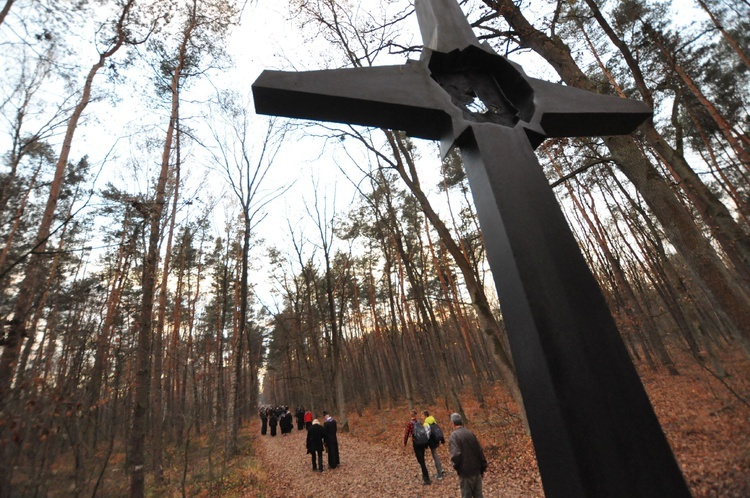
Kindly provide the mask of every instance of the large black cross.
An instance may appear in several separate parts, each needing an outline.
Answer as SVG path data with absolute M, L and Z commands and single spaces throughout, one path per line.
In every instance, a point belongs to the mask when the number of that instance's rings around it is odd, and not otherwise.
M 598 136 L 630 133 L 652 114 L 642 102 L 600 95 L 526 76 L 522 69 L 477 40 L 456 0 L 416 0 L 415 5 L 424 45 L 421 59 L 404 65 L 301 72 L 264 71 L 253 85 L 256 110 L 260 113 L 404 130 L 410 136 L 441 141 L 443 155 L 456 144 L 462 153 L 496 285 L 546 495 L 558 497 L 586 496 L 617 497 L 668 497 L 691 496 L 599 288 L 584 259 L 533 151 L 546 137 Z

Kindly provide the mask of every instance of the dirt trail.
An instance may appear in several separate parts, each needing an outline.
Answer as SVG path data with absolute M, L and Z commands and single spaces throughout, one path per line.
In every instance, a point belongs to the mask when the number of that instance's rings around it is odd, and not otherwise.
M 348 434 L 339 434 L 340 454 L 341 465 L 333 470 L 328 469 L 327 456 L 324 452 L 324 473 L 313 472 L 310 459 L 305 450 L 305 431 L 294 430 L 291 434 L 283 436 L 256 436 L 257 456 L 263 464 L 270 482 L 274 483 L 274 497 L 284 498 L 311 497 L 411 497 L 436 498 L 460 496 L 457 474 L 450 466 L 447 444 L 438 449 L 446 476 L 443 480 L 432 479 L 433 485 L 422 486 L 420 468 L 409 443 L 404 449 L 402 445 L 393 447 L 365 441 Z M 541 495 L 512 482 L 505 482 L 502 475 L 491 467 L 484 478 L 484 494 L 486 498 L 497 497 L 509 498 L 520 497 L 536 497 Z M 428 449 L 426 457 L 428 470 L 434 476 L 436 469 Z

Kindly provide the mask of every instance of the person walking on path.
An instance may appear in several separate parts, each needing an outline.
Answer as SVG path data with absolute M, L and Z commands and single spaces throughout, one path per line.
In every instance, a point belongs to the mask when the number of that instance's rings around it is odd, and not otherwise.
M 416 410 L 411 410 L 411 420 L 407 423 L 406 430 L 404 437 L 404 446 L 407 445 L 409 437 L 412 437 L 413 448 L 416 458 L 421 468 L 423 480 L 423 485 L 432 485 L 430 478 L 425 462 L 425 451 L 428 446 L 429 440 L 429 435 L 427 430 L 421 422 L 417 418 L 417 414 Z
M 272 437 L 276 437 L 278 418 L 277 420 L 277 415 L 275 410 L 271 410 L 270 413 L 269 420 L 270 430 L 270 434 Z
M 261 407 L 259 412 L 262 423 L 261 430 L 261 435 L 266 435 L 267 431 L 268 417 L 268 413 L 266 407 Z
M 317 419 L 316 419 L 311 422 L 311 427 L 308 429 L 307 434 L 306 443 L 307 453 L 311 455 L 312 465 L 312 471 L 324 472 L 322 455 L 324 447 L 325 434 L 325 430 L 324 428 Z
M 308 409 L 304 414 L 304 418 L 305 428 L 309 430 L 311 426 L 313 421 L 313 417 L 312 412 Z
M 281 417 L 280 422 L 280 426 L 282 435 L 290 434 L 293 429 L 293 418 L 291 413 L 288 408 L 289 407 L 284 406 L 284 411 Z
M 297 424 L 297 430 L 300 431 L 303 429 L 304 425 L 304 414 L 305 412 L 304 407 L 300 406 L 296 409 L 295 414 L 295 416 Z
M 339 451 L 337 433 L 337 423 L 329 413 L 325 411 L 323 412 L 325 419 L 323 426 L 325 430 L 325 442 L 328 455 L 328 464 L 330 469 L 335 469 L 339 464 Z
M 424 419 L 424 426 L 429 429 L 429 439 L 428 446 L 430 449 L 437 473 L 436 478 L 439 480 L 443 479 L 444 473 L 437 449 L 440 445 L 445 443 L 445 439 L 441 429 L 437 424 L 436 419 L 426 410 L 423 411 Z
M 449 446 L 451 461 L 454 468 L 458 472 L 461 494 L 461 498 L 483 498 L 482 487 L 482 479 L 488 465 L 482 448 L 477 438 L 471 431 L 464 427 L 461 415 L 454 412 L 450 417 L 453 430 L 449 439 Z

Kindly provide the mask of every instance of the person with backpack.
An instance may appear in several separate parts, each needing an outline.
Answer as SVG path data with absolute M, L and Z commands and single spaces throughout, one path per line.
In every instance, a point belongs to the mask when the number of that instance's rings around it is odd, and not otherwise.
M 430 449 L 437 473 L 436 478 L 439 480 L 443 479 L 444 473 L 437 449 L 441 444 L 445 444 L 445 440 L 444 435 L 441 429 L 438 425 L 435 418 L 429 414 L 429 411 L 425 410 L 423 411 L 424 419 L 424 425 L 429 428 L 429 439 L 428 446 Z
M 409 438 L 411 436 L 413 445 L 413 449 L 417 460 L 421 468 L 423 480 L 423 485 L 430 485 L 432 484 L 425 462 L 425 451 L 429 443 L 429 426 L 425 427 L 417 418 L 417 410 L 411 410 L 411 419 L 407 424 L 406 431 L 404 437 L 404 446 L 406 446 Z

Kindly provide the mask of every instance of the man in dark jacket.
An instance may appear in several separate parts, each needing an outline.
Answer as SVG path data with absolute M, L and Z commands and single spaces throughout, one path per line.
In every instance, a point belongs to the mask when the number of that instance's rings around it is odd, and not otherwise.
M 482 477 L 488 466 L 482 447 L 474 434 L 464 427 L 461 415 L 457 413 L 453 413 L 450 418 L 453 431 L 449 439 L 449 445 L 451 461 L 454 468 L 458 473 L 462 498 L 483 498 L 482 489 Z
M 308 429 L 306 441 L 307 453 L 311 455 L 312 465 L 313 471 L 323 472 L 323 460 L 322 455 L 324 447 L 325 430 L 316 418 L 311 424 L 311 427 Z
M 332 469 L 336 468 L 339 464 L 339 452 L 337 436 L 337 423 L 329 413 L 325 411 L 323 412 L 325 419 L 323 426 L 325 430 L 325 437 L 326 449 L 328 453 L 328 460 L 329 468 Z

